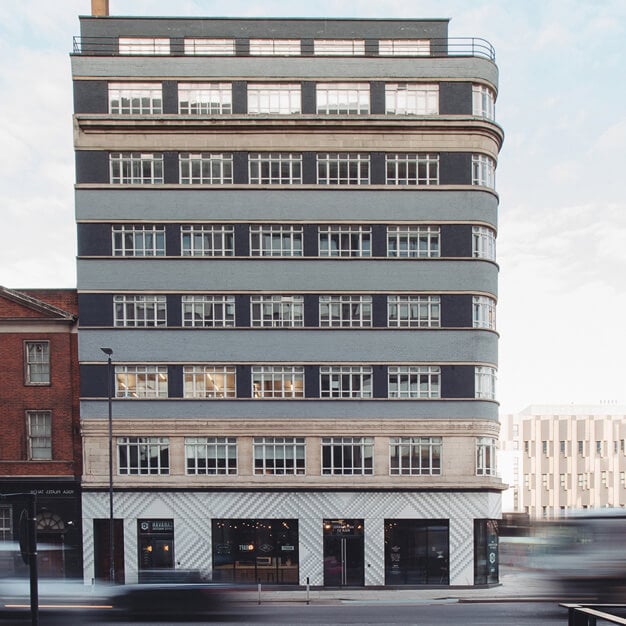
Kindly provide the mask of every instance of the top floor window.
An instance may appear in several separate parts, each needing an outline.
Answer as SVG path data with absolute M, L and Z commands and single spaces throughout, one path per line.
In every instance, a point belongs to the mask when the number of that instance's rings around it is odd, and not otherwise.
M 386 40 L 379 40 L 379 56 L 428 56 L 430 53 L 430 41 L 417 39 L 390 39 Z
M 252 84 L 248 83 L 248 114 L 299 114 L 301 111 L 301 89 L 299 84 Z
M 109 103 L 109 111 L 112 114 L 131 115 L 141 115 L 158 114 L 162 113 L 162 87 L 160 83 L 109 83 L 108 87 Z
M 370 89 L 368 83 L 317 83 L 316 88 L 316 105 L 318 114 L 368 114 L 370 109 Z
M 301 45 L 299 39 L 250 39 L 249 43 L 250 55 L 263 55 L 292 56 L 301 54 Z
M 485 118 L 491 120 L 495 120 L 495 98 L 494 93 L 488 86 L 475 84 L 472 88 L 473 104 L 473 115 Z
M 249 182 L 252 184 L 302 184 L 302 155 L 297 153 L 251 153 L 249 156 Z
M 163 157 L 162 153 L 117 152 L 110 154 L 110 180 L 112 184 L 163 184 Z
M 314 39 L 314 55 L 340 56 L 361 56 L 365 54 L 365 41 L 361 39 Z
M 402 115 L 433 115 L 438 114 L 439 104 L 439 88 L 437 84 L 403 83 L 387 83 L 385 86 L 385 111 L 387 114 Z
M 198 115 L 228 114 L 232 113 L 232 87 L 231 83 L 178 83 L 179 114 Z
M 49 341 L 27 341 L 25 344 L 25 382 L 29 385 L 41 385 L 50 384 L 50 348 Z
M 475 154 L 472 157 L 472 184 L 483 186 L 493 189 L 495 188 L 495 163 L 493 159 L 485 155 Z
M 477 226 L 472 228 L 472 235 L 473 239 L 472 252 L 474 258 L 480 258 L 495 261 L 496 255 L 496 251 L 495 232 L 490 228 Z
M 184 54 L 189 55 L 235 55 L 235 40 L 226 38 L 184 38 Z
M 165 256 L 165 228 L 160 226 L 151 225 L 137 226 L 129 226 L 112 226 L 113 250 L 113 256 Z
M 166 55 L 170 54 L 170 42 L 169 38 L 157 38 L 123 37 L 119 37 L 119 55 Z
M 439 154 L 417 153 L 386 154 L 386 184 L 391 185 L 434 185 L 439 184 Z

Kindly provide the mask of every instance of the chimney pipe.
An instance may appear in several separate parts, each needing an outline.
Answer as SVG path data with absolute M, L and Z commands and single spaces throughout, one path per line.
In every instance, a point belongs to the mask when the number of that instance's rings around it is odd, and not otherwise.
M 91 10 L 92 16 L 97 17 L 104 17 L 109 16 L 109 0 L 91 0 Z

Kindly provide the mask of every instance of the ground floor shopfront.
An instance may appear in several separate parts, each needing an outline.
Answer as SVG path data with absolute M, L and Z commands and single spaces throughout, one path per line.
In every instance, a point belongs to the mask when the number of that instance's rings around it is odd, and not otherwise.
M 116 491 L 114 495 L 114 558 L 116 581 L 129 583 L 148 579 L 155 571 L 165 573 L 169 570 L 202 570 L 215 581 L 228 582 L 325 586 L 434 585 L 454 586 L 498 583 L 497 520 L 500 516 L 500 496 L 498 492 L 332 491 L 320 492 L 236 491 Z M 84 581 L 109 580 L 109 507 L 108 492 L 83 492 Z

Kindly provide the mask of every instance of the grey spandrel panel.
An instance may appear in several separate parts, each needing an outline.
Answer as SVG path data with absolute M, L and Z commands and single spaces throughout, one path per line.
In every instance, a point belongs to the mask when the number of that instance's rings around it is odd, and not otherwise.
M 332 362 L 349 363 L 353 362 L 364 363 L 465 363 L 469 362 L 497 364 L 498 337 L 495 333 L 484 330 L 426 330 L 410 331 L 383 329 L 344 330 L 338 329 L 297 330 L 267 329 L 176 329 L 170 330 L 142 329 L 86 329 L 80 332 L 79 359 L 83 362 L 101 361 L 100 346 L 111 346 L 118 362 L 217 363 L 284 363 L 303 362 L 317 364 Z
M 429 190 L 425 188 L 381 190 L 331 190 L 317 189 L 297 190 L 237 189 L 227 190 L 217 189 L 203 190 L 184 188 L 177 189 L 77 189 L 75 195 L 77 220 L 172 220 L 176 221 L 193 220 L 304 220 L 308 221 L 348 219 L 383 222 L 389 220 L 478 221 L 497 225 L 498 198 L 492 193 L 474 190 Z
M 102 290 L 109 291 L 132 290 L 165 290 L 174 292 L 197 291 L 261 291 L 272 292 L 307 291 L 323 293 L 330 289 L 341 292 L 379 291 L 383 285 L 385 292 L 430 291 L 437 293 L 452 291 L 497 293 L 498 266 L 491 262 L 471 259 L 461 261 L 439 260 L 337 259 L 329 260 L 316 258 L 298 259 L 285 259 L 245 258 L 233 260 L 225 258 L 138 259 L 126 257 L 122 259 L 79 259 L 77 263 L 77 283 L 79 290 Z
M 250 421 L 273 419 L 372 419 L 376 420 L 395 419 L 407 420 L 416 419 L 455 419 L 498 420 L 498 403 L 479 400 L 435 401 L 374 400 L 362 401 L 315 400 L 295 401 L 260 400 L 221 400 L 207 401 L 185 400 L 161 400 L 157 401 L 125 400 L 112 402 L 114 419 L 141 419 L 152 420 L 178 418 L 183 419 L 243 419 Z M 82 399 L 80 403 L 81 409 L 81 419 L 107 419 L 107 401 Z

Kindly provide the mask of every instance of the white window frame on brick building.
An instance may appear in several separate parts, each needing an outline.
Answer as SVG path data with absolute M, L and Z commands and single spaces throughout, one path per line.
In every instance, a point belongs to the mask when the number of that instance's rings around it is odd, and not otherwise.
M 265 153 L 249 153 L 249 180 L 250 184 L 274 184 L 285 185 L 302 184 L 302 153 L 263 152 Z
M 386 184 L 399 186 L 408 185 L 426 186 L 439 184 L 439 154 L 431 153 L 394 153 L 385 155 L 386 173 Z
M 392 437 L 389 441 L 390 450 L 389 455 L 390 475 L 441 475 L 442 437 Z
M 112 242 L 113 256 L 133 256 L 137 257 L 160 256 L 164 256 L 166 250 L 165 227 L 153 225 L 114 225 L 112 228 Z
M 109 154 L 110 166 L 110 180 L 111 184 L 163 184 L 164 180 L 163 175 L 163 153 L 121 152 L 113 152 Z
M 437 115 L 439 112 L 439 84 L 413 83 L 385 83 L 385 113 L 389 115 Z
M 50 343 L 47 339 L 42 341 L 24 341 L 24 373 L 26 385 L 49 385 L 51 381 L 51 372 Z
M 303 227 L 299 225 L 251 225 L 249 229 L 250 237 L 250 256 L 288 257 L 303 256 Z
M 183 398 L 217 399 L 232 398 L 236 397 L 236 366 L 200 365 L 187 365 L 183 367 Z
M 232 113 L 232 83 L 228 82 L 222 82 L 218 83 L 178 83 L 178 105 L 179 113 L 183 115 L 223 115 Z
M 438 366 L 388 366 L 388 397 L 393 398 L 416 399 L 433 399 L 441 397 L 441 368 Z
M 316 83 L 316 110 L 317 114 L 326 115 L 365 115 L 370 113 L 370 87 L 369 83 Z
M 35 411 L 26 411 L 28 442 L 28 459 L 35 461 L 52 459 L 52 413 L 48 410 L 39 410 Z
M 179 153 L 179 180 L 180 184 L 209 184 L 213 185 L 220 184 L 232 184 L 233 180 L 233 157 L 232 153 Z
M 372 475 L 374 471 L 374 439 L 370 437 L 323 437 L 321 443 L 321 467 L 322 475 Z
M 235 437 L 185 437 L 185 467 L 186 475 L 234 475 L 238 474 L 237 461 L 237 441 Z
M 306 446 L 304 437 L 253 437 L 253 470 L 255 475 L 304 475 L 306 468 Z
M 301 88 L 300 84 L 276 83 L 278 84 L 256 83 L 248 83 L 247 88 L 247 92 L 248 114 L 252 115 L 259 114 L 267 114 L 290 115 L 301 113 Z
M 317 184 L 322 185 L 368 185 L 370 181 L 370 155 L 367 153 L 319 153 L 316 155 L 317 163 Z
M 165 295 L 147 294 L 135 294 L 131 295 L 113 295 L 114 327 L 149 327 L 166 326 L 167 322 L 167 303 Z
M 320 366 L 320 398 L 373 398 L 373 368 L 370 366 Z
M 250 298 L 251 320 L 251 326 L 256 327 L 302 327 L 304 324 L 304 298 L 300 295 L 277 295 L 252 295 Z
M 319 325 L 322 327 L 372 327 L 372 297 L 368 295 L 321 295 L 319 298 Z
M 117 438 L 118 462 L 118 474 L 123 475 L 169 475 L 169 437 L 146 437 L 128 436 Z
M 387 323 L 390 328 L 418 328 L 441 327 L 441 300 L 440 296 L 430 295 L 389 295 L 387 298 Z
M 253 398 L 266 398 L 279 399 L 300 398 L 304 398 L 304 368 L 300 366 L 253 366 L 251 371 L 252 383 L 252 394 Z
M 180 229 L 181 235 L 181 256 L 204 257 L 211 257 L 234 256 L 235 251 L 234 246 L 234 227 L 231 225 L 217 224 L 201 224 L 197 225 L 182 225 Z
M 168 370 L 167 366 L 148 365 L 115 365 L 115 398 L 122 398 L 145 399 L 150 398 L 168 398 Z
M 187 327 L 210 328 L 221 327 L 235 327 L 235 297 L 231 295 L 197 294 L 191 295 L 183 295 L 181 300 L 182 310 L 182 326 Z
M 130 83 L 110 82 L 108 86 L 109 113 L 113 115 L 148 115 L 161 114 L 163 105 L 162 90 L 162 83 Z
M 372 230 L 370 226 L 351 226 L 330 225 L 328 226 L 318 226 L 319 248 L 319 257 L 371 257 L 371 242 Z

